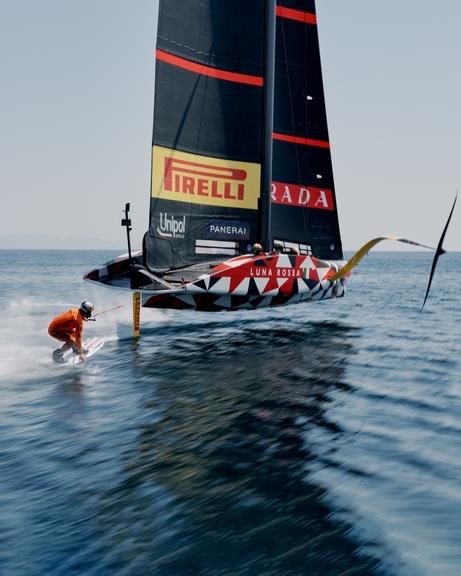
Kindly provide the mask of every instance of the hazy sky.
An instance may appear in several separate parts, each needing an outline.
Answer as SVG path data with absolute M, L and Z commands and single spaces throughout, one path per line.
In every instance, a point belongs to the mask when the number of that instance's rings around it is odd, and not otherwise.
M 90 236 L 101 240 L 124 247 L 125 236 L 119 220 L 125 202 L 131 202 L 135 246 L 139 244 L 148 222 L 153 93 L 155 0 L 0 0 L 0 132 L 2 219 L 0 236 L 41 233 L 59 237 Z M 395 234 L 427 243 L 437 243 L 457 188 L 461 186 L 460 138 L 461 130 L 461 0 L 317 0 L 322 61 L 338 204 L 344 248 L 355 249 L 373 236 Z M 461 198 L 444 246 L 450 250 L 461 250 Z M 399 248 L 390 242 L 386 249 Z

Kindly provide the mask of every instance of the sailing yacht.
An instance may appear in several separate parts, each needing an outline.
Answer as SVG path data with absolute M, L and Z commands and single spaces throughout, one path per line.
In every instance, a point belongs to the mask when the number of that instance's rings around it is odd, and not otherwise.
M 84 279 L 104 285 L 141 291 L 143 307 L 205 310 L 209 311 L 250 309 L 344 296 L 345 276 L 335 279 L 343 258 L 327 124 L 314 0 L 235 0 L 231 2 L 217 0 L 160 0 L 157 36 L 149 230 L 145 233 L 142 250 L 126 254 L 86 274 Z M 129 235 L 130 225 L 127 205 L 125 223 Z
M 141 250 L 131 253 L 129 207 L 127 203 L 122 224 L 127 227 L 128 253 L 87 273 L 84 279 L 104 285 L 140 292 L 143 307 L 204 310 L 209 311 L 250 309 L 341 297 L 345 292 L 345 284 L 353 266 L 384 236 L 370 241 L 346 264 L 343 257 L 324 97 L 315 0 L 160 0 L 155 56 L 156 60 L 149 227 Z M 433 268 L 443 249 L 437 250 Z M 416 245 L 423 245 L 403 239 L 391 238 Z

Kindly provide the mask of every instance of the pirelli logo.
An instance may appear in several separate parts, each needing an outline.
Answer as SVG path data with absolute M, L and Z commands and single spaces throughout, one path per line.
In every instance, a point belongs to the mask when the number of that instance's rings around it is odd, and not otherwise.
M 250 209 L 257 209 L 260 187 L 260 165 L 251 163 L 231 161 L 185 153 L 166 148 L 153 146 L 152 177 L 152 196 L 163 199 L 197 204 Z

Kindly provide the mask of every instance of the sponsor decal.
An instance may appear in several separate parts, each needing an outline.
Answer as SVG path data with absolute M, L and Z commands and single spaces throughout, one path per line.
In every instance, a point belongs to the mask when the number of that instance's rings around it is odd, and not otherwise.
M 195 252 L 198 254 L 225 254 L 233 256 L 237 254 L 238 247 L 238 243 L 229 241 L 221 241 L 205 239 L 197 239 Z
M 222 239 L 244 240 L 250 238 L 250 224 L 246 222 L 226 220 L 212 220 L 207 223 L 207 238 Z
M 272 203 L 301 207 L 326 210 L 334 210 L 333 195 L 331 189 L 295 185 L 276 182 L 272 182 L 271 189 L 271 199 Z
M 161 147 L 153 146 L 153 152 L 152 197 L 196 204 L 238 208 L 257 209 L 260 187 L 260 176 L 261 168 L 259 164 L 226 160 L 196 155 Z
M 133 305 L 133 337 L 139 337 L 140 329 L 140 316 L 141 296 L 140 292 L 134 292 L 132 301 Z
M 159 223 L 157 226 L 157 233 L 161 236 L 166 238 L 170 238 L 179 239 L 185 237 L 186 221 L 186 216 L 177 216 L 163 212 L 159 212 Z
M 283 267 L 270 268 L 263 266 L 250 267 L 250 277 L 271 278 L 303 278 L 303 269 L 299 268 Z

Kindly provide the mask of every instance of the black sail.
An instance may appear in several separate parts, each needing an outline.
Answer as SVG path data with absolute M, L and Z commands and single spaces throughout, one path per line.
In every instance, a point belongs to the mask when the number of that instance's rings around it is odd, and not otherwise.
M 296 244 L 301 250 L 326 259 L 342 259 L 342 250 L 337 211 L 323 87 L 315 6 L 315 0 L 277 0 L 275 83 L 272 181 L 272 233 L 275 240 Z
M 274 3 L 264 0 L 160 0 L 157 39 L 150 223 L 144 246 L 146 265 L 152 269 L 176 268 L 202 261 L 229 257 L 247 251 L 248 245 L 258 240 L 258 218 L 264 157 L 264 79 L 266 56 L 265 27 L 267 7 Z

